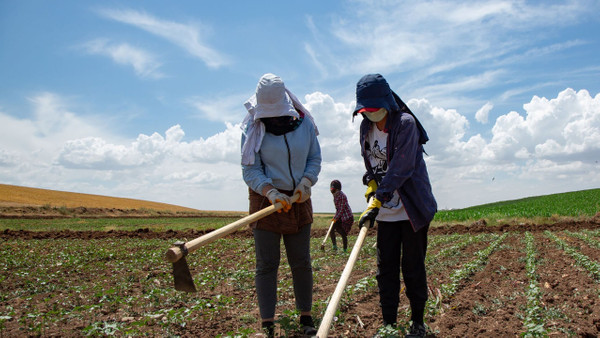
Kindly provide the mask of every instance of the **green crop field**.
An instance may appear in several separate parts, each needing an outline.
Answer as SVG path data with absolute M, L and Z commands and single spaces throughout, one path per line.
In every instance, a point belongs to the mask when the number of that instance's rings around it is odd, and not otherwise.
M 165 260 L 165 253 L 175 240 L 191 241 L 188 230 L 211 230 L 230 223 L 240 218 L 219 216 L 186 218 L 83 218 L 45 219 L 0 219 L 0 337 L 31 336 L 160 336 L 249 337 L 258 331 L 259 321 L 254 284 L 255 257 L 252 237 L 247 228 L 202 247 L 186 256 L 198 293 L 183 293 L 174 290 L 171 264 Z M 597 189 L 489 204 L 465 209 L 440 211 L 430 231 L 427 259 L 429 294 L 425 315 L 430 337 L 491 335 L 533 337 L 556 336 L 600 336 L 600 252 L 599 193 Z M 377 295 L 375 231 L 369 230 L 330 329 L 330 337 L 371 337 L 381 325 Z M 325 229 L 329 226 L 332 214 L 315 214 L 311 244 L 314 282 L 313 313 L 318 326 L 350 253 L 332 252 L 330 240 L 320 251 Z M 295 309 L 291 272 L 283 251 L 278 285 L 277 334 L 289 337 L 297 336 L 299 314 Z M 411 317 L 407 298 L 402 290 L 398 333 L 402 335 Z M 492 225 L 512 219 L 532 223 L 526 230 L 512 231 L 510 227 L 499 231 Z M 91 230 L 109 233 L 119 229 L 120 237 L 88 238 L 83 235 Z M 469 223 L 485 219 L 491 230 L 469 233 Z M 556 218 L 572 220 L 572 227 L 558 230 L 548 227 Z M 159 238 L 138 238 L 135 234 L 141 229 L 166 235 Z M 349 238 L 350 250 L 356 241 L 356 226 Z M 462 232 L 454 231 L 456 223 L 465 224 Z M 31 237 L 29 232 L 40 233 L 40 237 Z
M 457 210 L 442 210 L 437 213 L 433 222 L 456 222 L 475 221 L 480 219 L 484 219 L 490 221 L 510 219 L 533 219 L 537 220 L 548 219 L 555 217 L 572 217 L 570 218 L 592 217 L 600 212 L 600 189 L 587 190 L 527 198 L 481 205 Z

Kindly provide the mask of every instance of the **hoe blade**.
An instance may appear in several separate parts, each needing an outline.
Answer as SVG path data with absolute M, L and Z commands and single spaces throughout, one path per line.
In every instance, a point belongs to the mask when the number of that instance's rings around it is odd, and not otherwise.
M 178 291 L 193 292 L 197 291 L 186 260 L 185 257 L 183 257 L 177 261 L 173 265 L 173 272 L 175 288 Z

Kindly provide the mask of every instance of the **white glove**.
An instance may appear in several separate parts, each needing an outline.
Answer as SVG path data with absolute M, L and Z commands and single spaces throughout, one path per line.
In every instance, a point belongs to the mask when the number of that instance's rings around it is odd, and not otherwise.
M 299 204 L 300 203 L 304 202 L 309 199 L 311 195 L 311 191 L 312 183 L 310 180 L 303 176 L 301 180 L 294 191 L 294 194 L 299 193 L 300 193 L 300 197 L 298 200 Z
M 288 212 L 291 208 L 291 197 L 284 194 L 279 191 L 275 188 L 269 190 L 266 194 L 266 196 L 273 205 L 277 203 L 278 202 L 282 204 L 283 208 L 277 211 L 279 212 L 283 209 L 283 211 Z

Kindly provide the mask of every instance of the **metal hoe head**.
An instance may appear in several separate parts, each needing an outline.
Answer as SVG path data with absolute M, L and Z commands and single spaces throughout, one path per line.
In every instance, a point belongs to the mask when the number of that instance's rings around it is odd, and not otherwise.
M 173 272 L 175 289 L 178 291 L 193 292 L 197 291 L 187 262 L 185 258 L 187 254 L 187 250 L 185 247 L 185 242 L 176 242 L 175 245 L 179 246 L 184 254 L 182 258 L 173 263 Z

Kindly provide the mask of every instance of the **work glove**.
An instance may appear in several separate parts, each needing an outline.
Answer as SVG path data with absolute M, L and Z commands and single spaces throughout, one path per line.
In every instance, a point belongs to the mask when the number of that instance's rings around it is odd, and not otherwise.
M 302 177 L 302 178 L 294 191 L 294 194 L 299 193 L 300 193 L 300 197 L 298 200 L 299 203 L 302 203 L 309 199 L 311 195 L 311 191 L 312 183 L 310 180 L 305 177 Z
M 365 210 L 360 216 L 358 225 L 360 229 L 365 223 L 369 221 L 370 222 L 369 227 L 370 228 L 374 227 L 375 220 L 381 207 L 381 203 L 377 198 L 373 197 L 371 201 Z
M 377 185 L 376 181 L 373 179 L 369 181 L 367 185 L 367 189 L 365 195 L 366 201 L 369 202 L 370 197 L 375 194 L 376 191 L 378 186 Z
M 283 212 L 281 211 L 288 212 L 291 208 L 291 198 L 285 194 L 282 193 L 275 188 L 269 190 L 266 194 L 266 196 L 273 205 L 277 203 L 278 202 L 282 204 L 283 208 L 278 210 L 279 213 Z

